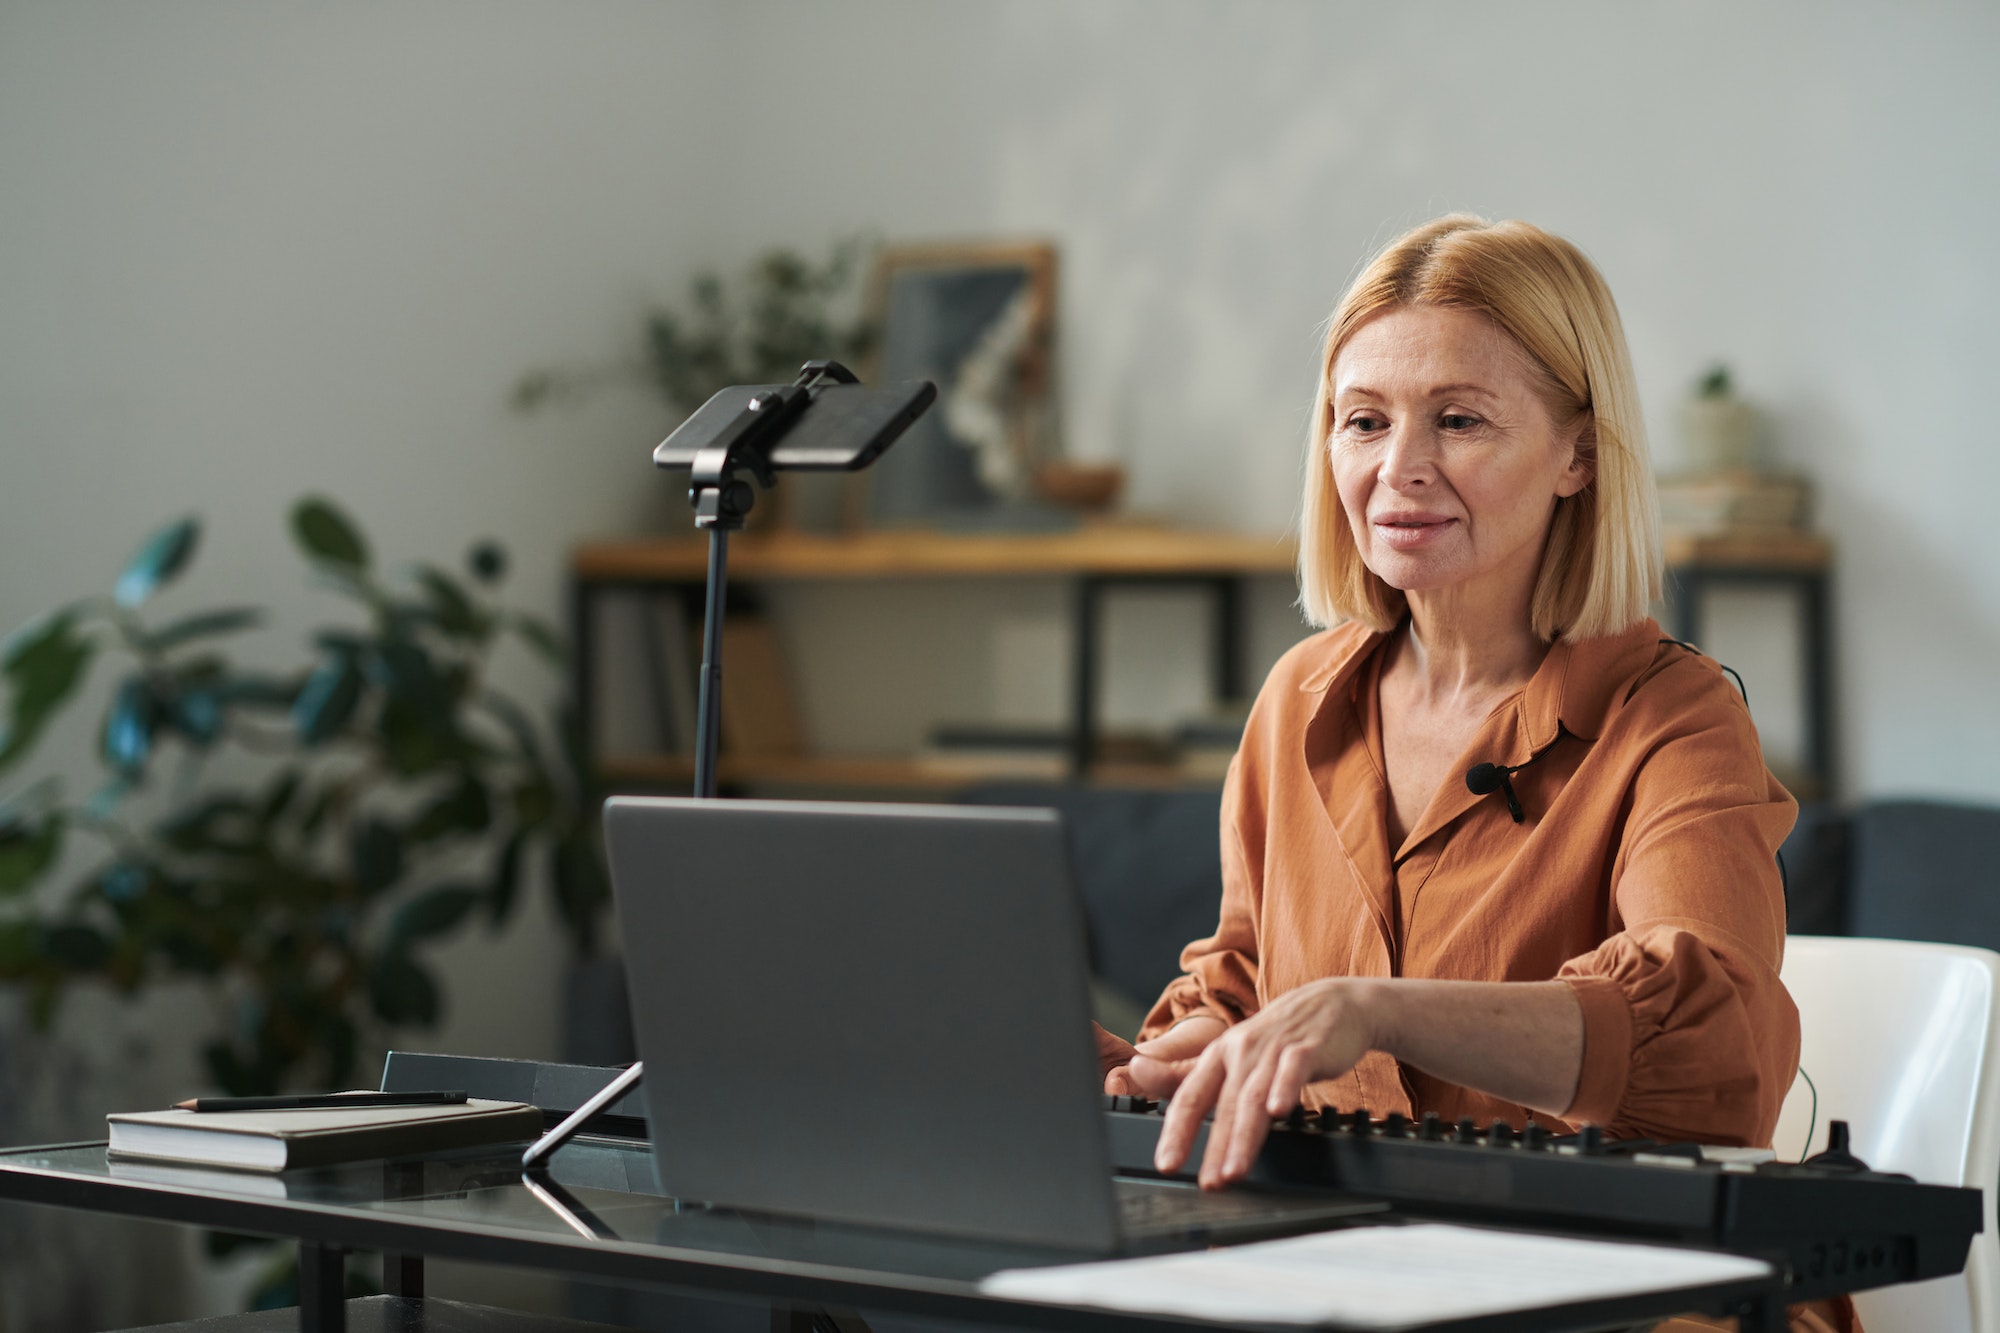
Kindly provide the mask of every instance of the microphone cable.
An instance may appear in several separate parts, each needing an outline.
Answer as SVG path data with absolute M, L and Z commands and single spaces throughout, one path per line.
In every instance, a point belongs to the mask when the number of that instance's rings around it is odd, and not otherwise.
M 1521 764 L 1509 766 L 1488 762 L 1476 764 L 1467 770 L 1464 779 L 1467 789 L 1476 796 L 1485 796 L 1497 790 L 1502 792 L 1510 816 L 1516 824 L 1525 822 L 1525 813 L 1511 781 L 1512 775 L 1528 767 L 1546 755 L 1560 742 L 1571 735 L 1559 721 L 1555 738 Z

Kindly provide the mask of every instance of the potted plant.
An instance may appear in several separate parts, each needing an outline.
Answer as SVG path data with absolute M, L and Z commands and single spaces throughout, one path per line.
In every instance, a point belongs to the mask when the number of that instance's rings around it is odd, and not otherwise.
M 608 891 L 575 764 L 575 736 L 561 717 L 548 732 L 488 679 L 490 657 L 510 641 L 559 666 L 563 647 L 548 625 L 498 601 L 506 555 L 491 542 L 472 548 L 463 576 L 426 563 L 395 579 L 378 571 L 363 533 L 329 501 L 309 496 L 291 510 L 290 533 L 313 573 L 344 600 L 348 615 L 313 632 L 304 662 L 279 673 L 239 666 L 222 646 L 264 621 L 258 608 L 226 605 L 157 624 L 148 612 L 155 592 L 187 571 L 201 539 L 198 519 L 173 522 L 142 545 L 108 595 L 67 604 L 25 626 L 0 646 L 0 780 L 24 763 L 95 667 L 118 673 L 97 733 L 103 783 L 78 800 L 47 776 L 0 798 L 0 978 L 27 988 L 36 1022 L 45 1026 L 73 982 L 99 978 L 129 996 L 158 978 L 192 978 L 214 1006 L 202 1053 L 214 1084 L 233 1095 L 352 1084 L 362 1055 L 391 1029 L 436 1024 L 445 1003 L 427 954 L 438 941 L 480 919 L 497 928 L 509 918 L 530 862 L 545 860 L 560 916 L 578 956 L 593 955 Z M 70 846 L 91 845 L 87 867 L 65 883 L 50 882 Z
M 684 309 L 656 307 L 645 314 L 639 348 L 629 361 L 609 366 L 534 369 L 517 379 L 510 397 L 514 409 L 526 413 L 551 405 L 577 402 L 609 384 L 638 381 L 649 385 L 680 421 L 719 390 L 730 385 L 790 382 L 808 359 L 833 358 L 857 367 L 875 343 L 873 323 L 848 309 L 868 250 L 861 240 L 851 239 L 835 244 L 825 261 L 817 262 L 786 248 L 764 252 L 732 283 L 710 268 L 691 279 Z M 778 505 L 753 510 L 752 526 L 777 515 L 793 526 L 824 530 L 842 525 L 846 479 L 837 475 L 799 474 L 777 492 Z

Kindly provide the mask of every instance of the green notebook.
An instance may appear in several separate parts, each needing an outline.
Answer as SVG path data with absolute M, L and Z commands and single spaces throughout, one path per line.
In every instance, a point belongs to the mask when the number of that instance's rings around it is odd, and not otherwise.
M 177 1109 L 107 1115 L 111 1156 L 197 1163 L 248 1170 L 267 1171 L 414 1154 L 498 1142 L 531 1140 L 543 1131 L 543 1116 L 536 1107 L 523 1103 L 470 1099 L 465 1104 L 230 1112 L 197 1112 Z

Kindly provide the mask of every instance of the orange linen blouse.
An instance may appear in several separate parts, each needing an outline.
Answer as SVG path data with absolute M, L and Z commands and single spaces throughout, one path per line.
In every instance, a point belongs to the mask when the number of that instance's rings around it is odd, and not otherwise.
M 1778 978 L 1786 921 L 1775 851 L 1793 824 L 1797 803 L 1767 771 L 1746 705 L 1713 661 L 1666 640 L 1650 619 L 1617 635 L 1555 645 L 1524 690 L 1490 714 L 1454 771 L 1482 762 L 1527 766 L 1511 778 L 1526 819 L 1515 823 L 1500 792 L 1476 797 L 1456 778 L 1435 794 L 1400 847 L 1390 848 L 1376 684 L 1384 635 L 1350 623 L 1305 640 L 1278 662 L 1256 701 L 1224 790 L 1221 827 L 1224 888 L 1218 931 L 1183 951 L 1183 971 L 1148 1016 L 1142 1039 L 1200 1011 L 1234 1024 L 1293 987 L 1332 975 L 1568 982 L 1581 1004 L 1585 1037 L 1580 1081 L 1564 1121 L 1599 1123 L 1611 1136 L 1767 1147 L 1798 1063 L 1798 1013 Z M 1528 1111 L 1371 1052 L 1351 1073 L 1309 1087 L 1307 1106 L 1525 1123 Z

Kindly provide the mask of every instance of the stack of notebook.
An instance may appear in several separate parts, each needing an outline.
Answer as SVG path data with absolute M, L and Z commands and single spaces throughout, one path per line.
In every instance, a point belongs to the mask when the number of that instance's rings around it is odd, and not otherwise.
M 264 1171 L 406 1155 L 491 1143 L 533 1139 L 543 1128 L 542 1112 L 528 1104 L 468 1098 L 412 1104 L 374 1094 L 356 1093 L 297 1099 L 274 1099 L 266 1109 L 220 1110 L 177 1108 L 159 1111 L 108 1115 L 110 1155 Z M 280 1106 L 284 1100 L 311 1104 Z

